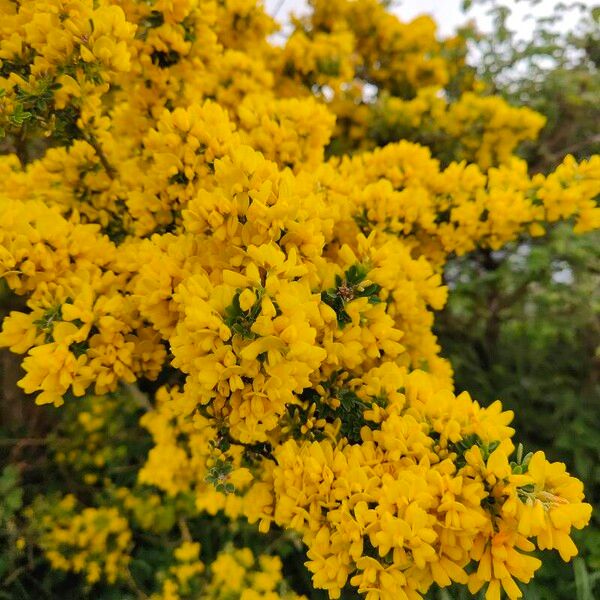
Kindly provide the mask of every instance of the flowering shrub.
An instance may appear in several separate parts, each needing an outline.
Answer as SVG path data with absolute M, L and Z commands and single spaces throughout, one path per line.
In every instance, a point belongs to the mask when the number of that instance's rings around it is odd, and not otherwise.
M 257 556 L 247 547 L 226 548 L 209 564 L 199 558 L 204 539 L 194 540 L 185 519 L 220 513 L 236 528 L 244 519 L 264 533 L 282 530 L 304 544 L 313 586 L 337 598 L 351 586 L 368 599 L 419 599 L 432 587 L 460 583 L 490 599 L 522 596 L 516 581 L 528 583 L 541 564 L 533 549 L 555 549 L 566 562 L 578 552 L 569 535 L 587 524 L 592 507 L 584 502 L 582 484 L 541 452 L 526 452 L 512 441 L 511 415 L 497 402 L 484 409 L 465 392 L 454 394 L 451 371 L 432 332 L 433 316 L 447 301 L 441 271 L 448 258 L 480 248 L 496 249 L 526 233 L 542 236 L 549 223 L 568 219 L 580 233 L 599 226 L 600 156 L 578 163 L 569 155 L 552 174 L 531 176 L 515 152 L 520 141 L 533 138 L 545 122 L 539 114 L 481 94 L 481 87 L 464 64 L 464 40 L 439 41 L 428 17 L 405 25 L 374 0 L 313 0 L 313 14 L 300 20 L 283 48 L 268 43 L 276 24 L 255 1 L 7 0 L 0 1 L 0 125 L 7 153 L 0 157 L 0 274 L 23 304 L 4 319 L 0 344 L 23 356 L 20 386 L 38 402 L 73 411 L 71 450 L 59 449 L 55 460 L 73 464 L 85 485 L 94 486 L 96 507 L 78 508 L 74 495 L 65 495 L 56 505 L 42 498 L 30 508 L 39 546 L 54 569 L 85 574 L 86 582 L 131 580 L 132 527 L 157 533 L 179 526 L 183 537 L 157 574 L 154 598 L 295 598 L 283 579 L 281 560 L 268 550 Z M 151 446 L 136 477 L 123 478 L 131 451 L 115 437 L 137 419 L 139 403 L 145 406 L 139 423 L 151 436 Z

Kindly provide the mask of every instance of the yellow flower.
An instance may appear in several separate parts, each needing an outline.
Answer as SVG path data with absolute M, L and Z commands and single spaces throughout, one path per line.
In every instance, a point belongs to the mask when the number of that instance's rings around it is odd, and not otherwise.
M 514 579 L 527 583 L 531 580 L 535 571 L 541 566 L 541 560 L 522 553 L 532 551 L 535 546 L 524 537 L 516 532 L 502 529 L 487 539 L 483 536 L 477 540 L 472 553 L 473 558 L 478 561 L 477 570 L 469 576 L 469 590 L 474 594 L 487 582 L 486 600 L 500 600 L 502 588 L 511 600 L 522 598 L 522 593 Z
M 537 537 L 537 544 L 540 549 L 557 549 L 562 559 L 567 561 L 577 554 L 577 549 L 570 537 L 571 528 L 581 529 L 587 525 L 591 516 L 591 505 L 583 502 L 583 487 L 580 481 L 570 476 L 566 471 L 565 465 L 561 463 L 550 463 L 542 452 L 536 452 L 527 463 L 527 472 L 523 475 L 517 475 L 513 479 L 517 488 L 515 500 L 507 506 L 506 513 L 518 519 L 518 532 L 529 537 Z
M 511 414 L 498 401 L 484 408 L 466 392 L 454 394 L 452 372 L 434 333 L 434 314 L 443 308 L 449 291 L 441 276 L 449 258 L 477 250 L 495 250 L 527 233 L 536 237 L 557 220 L 571 220 L 579 233 L 599 226 L 600 157 L 578 163 L 570 156 L 552 173 L 532 176 L 514 151 L 522 141 L 535 138 L 545 119 L 490 94 L 465 68 L 466 41 L 460 37 L 441 40 L 430 17 L 402 22 L 378 0 L 313 0 L 310 14 L 294 19 L 284 44 L 271 42 L 276 23 L 255 0 L 101 0 L 0 0 L 0 127 L 20 149 L 0 158 L 0 276 L 23 303 L 3 320 L 0 345 L 23 355 L 21 387 L 40 403 L 62 404 L 67 396 L 87 397 L 70 405 L 86 447 L 74 443 L 56 454 L 58 463 L 77 466 L 85 483 L 104 490 L 117 447 L 102 442 L 108 425 L 124 416 L 117 400 L 123 389 L 154 389 L 145 379 L 170 382 L 151 394 L 141 421 L 153 441 L 137 480 L 161 493 L 120 487 L 117 506 L 79 508 L 70 496 L 42 516 L 40 547 L 54 568 L 83 574 L 89 585 L 127 575 L 131 534 L 123 509 L 144 529 L 164 532 L 161 516 L 185 499 L 186 512 L 248 519 L 264 533 L 273 523 L 306 548 L 314 585 L 336 599 L 349 582 L 370 600 L 420 599 L 432 585 L 468 584 L 472 592 L 486 586 L 487 599 L 520 596 L 515 580 L 528 582 L 539 565 L 530 550 L 555 548 L 566 561 L 577 553 L 570 534 L 591 518 L 580 483 L 539 453 L 515 464 Z M 209 566 L 199 560 L 199 543 L 188 539 L 174 550 L 153 599 L 181 600 L 191 596 L 274 600 L 287 597 L 280 560 L 245 549 L 225 548 Z

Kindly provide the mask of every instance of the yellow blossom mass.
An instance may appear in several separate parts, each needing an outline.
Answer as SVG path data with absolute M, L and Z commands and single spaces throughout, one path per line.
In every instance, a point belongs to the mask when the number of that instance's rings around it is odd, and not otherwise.
M 3 321 L 0 345 L 23 356 L 20 386 L 40 404 L 82 403 L 77 423 L 89 434 L 85 449 L 58 458 L 77 462 L 88 483 L 99 483 L 111 450 L 102 450 L 98 433 L 114 413 L 114 394 L 142 383 L 150 393 L 141 423 L 153 440 L 137 483 L 157 488 L 171 498 L 191 495 L 196 512 L 249 520 L 265 534 L 272 526 L 295 532 L 304 545 L 313 586 L 336 598 L 350 585 L 369 600 L 418 600 L 434 585 L 458 583 L 495 600 L 504 592 L 514 600 L 541 564 L 531 551 L 555 548 L 565 561 L 578 553 L 570 534 L 590 521 L 581 483 L 539 452 L 524 456 L 499 401 L 486 408 L 453 388 L 452 371 L 432 331 L 434 315 L 447 301 L 441 272 L 448 258 L 481 248 L 494 250 L 525 235 L 541 235 L 551 223 L 567 219 L 578 233 L 599 227 L 600 156 L 578 163 L 568 155 L 554 173 L 532 176 L 515 152 L 521 141 L 534 138 L 545 122 L 539 114 L 483 93 L 474 78 L 464 77 L 456 99 L 445 92 L 464 65 L 464 39 L 439 40 L 431 18 L 402 23 L 377 0 L 313 0 L 311 15 L 297 19 L 283 46 L 270 42 L 277 25 L 254 0 L 23 0 L 0 0 L 0 132 L 9 151 L 0 156 L 0 276 L 22 303 Z M 41 518 L 41 548 L 54 568 L 84 574 L 89 583 L 123 577 L 130 560 L 131 538 L 127 515 L 160 530 L 159 495 L 143 496 L 125 486 L 114 492 L 118 507 L 78 509 L 72 495 Z M 280 558 L 242 548 L 224 549 L 210 565 L 200 559 L 201 538 L 174 548 L 155 599 L 204 598 L 298 598 L 283 586 Z

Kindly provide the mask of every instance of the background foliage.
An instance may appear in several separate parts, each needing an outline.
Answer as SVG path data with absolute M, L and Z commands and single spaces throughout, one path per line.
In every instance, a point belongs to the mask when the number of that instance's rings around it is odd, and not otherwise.
M 542 448 L 552 459 L 567 462 L 585 483 L 587 494 L 594 507 L 600 502 L 600 238 L 596 232 L 579 237 L 559 225 L 546 238 L 509 245 L 500 252 L 475 253 L 448 263 L 445 277 L 451 288 L 447 308 L 438 316 L 437 329 L 443 349 L 454 367 L 457 389 L 470 389 L 476 398 L 489 402 L 501 397 L 506 406 L 515 411 L 515 425 L 526 446 Z M 545 115 L 548 120 L 536 143 L 525 143 L 521 149 L 532 170 L 546 172 L 555 166 L 565 150 L 581 158 L 600 151 L 598 127 L 600 120 L 600 53 L 600 7 L 591 8 L 579 3 L 558 3 L 551 17 L 531 22 L 531 38 L 521 39 L 509 26 L 512 2 L 483 1 L 493 18 L 493 35 L 479 36 L 474 29 L 464 31 L 474 44 L 478 72 L 493 92 L 501 94 L 513 103 L 527 105 Z M 577 539 L 582 554 L 571 566 L 545 555 L 543 567 L 525 593 L 526 598 L 593 600 L 600 595 L 600 518 L 596 510 L 593 525 Z M 565 10 L 578 10 L 582 16 L 575 31 L 561 29 L 561 18 Z

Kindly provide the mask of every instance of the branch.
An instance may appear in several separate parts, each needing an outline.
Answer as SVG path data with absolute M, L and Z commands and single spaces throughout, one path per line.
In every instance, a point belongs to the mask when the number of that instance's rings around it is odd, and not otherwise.
M 128 569 L 126 578 L 127 582 L 134 593 L 135 593 L 139 600 L 148 600 L 149 596 L 142 590 L 140 588 L 137 583 Z
M 0 446 L 10 445 L 27 446 L 45 445 L 49 443 L 46 438 L 2 438 L 0 441 Z
M 124 388 L 138 404 L 142 408 L 146 411 L 152 411 L 153 407 L 148 398 L 146 394 L 139 389 L 135 384 L 124 384 Z
M 280 0 L 278 4 L 276 6 L 273 11 L 272 17 L 275 18 L 280 10 L 283 6 L 284 5 L 286 0 Z
M 558 158 L 563 155 L 571 153 L 586 147 L 595 143 L 600 143 L 600 134 L 597 134 L 580 142 L 573 144 L 562 149 L 560 153 L 553 154 L 553 158 Z
M 86 142 L 90 144 L 94 150 L 97 156 L 105 170 L 110 179 L 115 179 L 116 175 L 116 169 L 111 165 L 107 159 L 105 154 L 96 137 L 91 133 L 87 133 L 82 131 L 83 136 Z
M 183 540 L 187 542 L 191 542 L 192 538 L 186 519 L 182 517 L 178 520 L 178 524 L 182 535 Z

